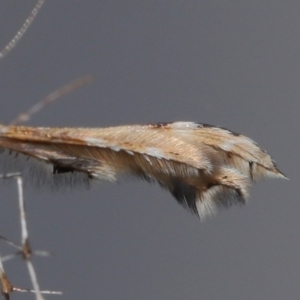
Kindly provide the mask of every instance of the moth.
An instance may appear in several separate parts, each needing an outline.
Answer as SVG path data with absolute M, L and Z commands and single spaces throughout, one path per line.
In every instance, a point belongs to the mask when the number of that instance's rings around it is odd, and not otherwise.
M 235 204 L 244 204 L 249 195 L 249 190 L 254 181 L 267 177 L 286 178 L 284 174 L 280 172 L 272 158 L 252 140 L 242 135 L 226 129 L 209 125 L 190 122 L 174 122 L 143 125 L 122 126 L 105 128 L 52 128 L 13 126 L 0 126 L 0 147 L 11 152 L 19 153 L 44 163 L 48 166 L 49 176 L 56 178 L 64 174 L 74 175 L 78 173 L 83 174 L 89 180 L 101 179 L 113 182 L 120 176 L 129 174 L 150 182 L 156 182 L 163 188 L 169 190 L 177 201 L 202 219 L 215 213 L 219 208 L 231 206 Z

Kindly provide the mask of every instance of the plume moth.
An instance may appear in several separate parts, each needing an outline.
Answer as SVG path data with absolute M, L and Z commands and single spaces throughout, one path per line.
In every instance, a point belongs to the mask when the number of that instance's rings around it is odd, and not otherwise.
M 102 128 L 50 128 L 15 126 L 0 126 L 0 147 L 35 159 L 43 162 L 49 166 L 50 172 L 54 178 L 67 173 L 71 175 L 78 173 L 85 174 L 88 180 L 103 179 L 113 182 L 121 175 L 132 175 L 152 182 L 156 182 L 162 187 L 170 191 L 178 202 L 203 219 L 223 207 L 228 207 L 234 204 L 244 204 L 249 195 L 249 190 L 253 182 L 259 179 L 269 177 L 286 178 L 279 170 L 272 158 L 251 139 L 226 129 L 209 125 L 190 122 L 175 122 L 144 125 L 137 125 Z

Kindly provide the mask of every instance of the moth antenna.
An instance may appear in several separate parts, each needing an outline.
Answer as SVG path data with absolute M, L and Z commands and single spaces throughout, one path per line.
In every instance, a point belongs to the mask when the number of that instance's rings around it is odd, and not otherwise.
M 85 76 L 80 78 L 56 90 L 48 95 L 43 99 L 34 105 L 26 111 L 20 114 L 14 119 L 11 121 L 9 125 L 16 125 L 22 123 L 24 123 L 30 120 L 32 116 L 44 108 L 51 103 L 81 87 L 87 84 L 92 81 L 92 76 L 88 75 Z
M 0 53 L 0 59 L 4 58 L 17 44 L 24 35 L 34 20 L 45 1 L 46 0 L 38 0 L 38 1 L 28 17 L 23 24 L 20 29 L 7 45 L 6 45 Z

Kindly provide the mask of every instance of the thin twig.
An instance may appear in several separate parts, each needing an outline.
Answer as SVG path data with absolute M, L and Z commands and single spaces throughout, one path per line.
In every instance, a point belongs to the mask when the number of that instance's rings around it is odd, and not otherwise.
M 28 259 L 26 259 L 26 263 L 31 280 L 31 281 L 33 285 L 34 290 L 36 293 L 36 299 L 39 300 L 45 300 L 43 296 L 42 295 L 38 282 L 35 270 L 33 266 L 31 261 Z
M 5 241 L 6 243 L 15 248 L 19 250 L 22 250 L 22 247 L 21 247 L 15 243 L 11 241 L 5 237 L 1 235 L 0 234 L 0 239 Z
M 0 179 L 3 179 L 14 178 L 18 176 L 21 176 L 21 173 L 17 172 L 11 172 L 13 173 L 1 174 L 0 175 Z
M 42 294 L 57 295 L 63 295 L 63 292 L 59 291 L 54 291 L 45 290 L 41 291 Z M 36 293 L 35 290 L 29 289 L 23 289 L 15 287 L 14 286 L 13 291 L 21 292 L 25 292 Z
M 2 261 L 3 263 L 12 259 L 18 256 L 18 254 L 17 253 L 13 253 L 15 254 L 6 255 L 2 257 Z
M 16 45 L 24 35 L 35 18 L 45 1 L 46 0 L 38 0 L 37 4 L 35 6 L 31 12 L 29 16 L 25 21 L 20 29 L 17 33 L 11 40 L 3 49 L 0 53 L 0 59 L 4 58 Z
M 18 188 L 19 202 L 20 217 L 21 225 L 21 238 L 22 250 L 24 254 L 24 258 L 29 258 L 31 254 L 31 251 L 29 243 L 28 232 L 27 224 L 26 220 L 25 205 L 23 191 L 23 184 L 22 177 L 17 175 L 16 179 Z

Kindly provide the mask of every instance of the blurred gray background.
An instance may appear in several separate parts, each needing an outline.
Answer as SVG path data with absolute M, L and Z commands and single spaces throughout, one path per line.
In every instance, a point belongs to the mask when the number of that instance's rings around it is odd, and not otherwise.
M 132 179 L 113 185 L 104 183 L 91 190 L 67 191 L 41 191 L 29 186 L 25 189 L 32 246 L 54 252 L 55 256 L 49 259 L 33 258 L 42 288 L 65 291 L 64 299 L 187 299 L 300 299 L 300 217 L 299 185 L 300 147 L 299 137 L 300 53 L 300 1 L 294 1 L 105 1 L 99 0 L 77 1 L 47 1 L 29 31 L 18 45 L 0 64 L 0 111 L 1 123 L 7 123 L 20 112 L 26 109 L 51 92 L 76 78 L 91 74 L 94 78 L 92 83 L 68 95 L 35 116 L 28 124 L 42 126 L 80 126 L 95 127 L 164 121 L 194 121 L 223 126 L 251 137 L 271 154 L 290 181 L 270 180 L 255 185 L 248 206 L 232 208 L 203 223 L 177 204 L 170 194 L 156 186 Z M 12 38 L 32 9 L 36 1 L 2 0 L 0 4 L 0 41 L 1 49 Z M 1 186 L 0 233 L 17 242 L 20 236 L 15 183 Z M 25 267 L 18 259 L 5 264 L 9 276 L 16 286 L 31 287 Z M 33 299 L 32 295 L 14 294 L 12 299 Z M 0 251 L 7 253 L 12 252 L 2 242 Z

